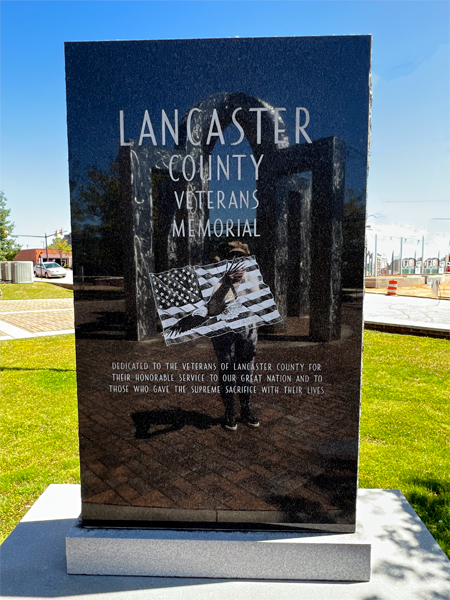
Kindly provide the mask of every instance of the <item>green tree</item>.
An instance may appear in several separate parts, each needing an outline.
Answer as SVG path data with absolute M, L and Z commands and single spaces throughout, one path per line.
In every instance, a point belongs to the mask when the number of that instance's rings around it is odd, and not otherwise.
M 59 252 L 61 264 L 62 264 L 63 258 L 63 254 L 70 254 L 72 249 L 71 245 L 69 244 L 68 243 L 66 239 L 59 237 L 55 237 L 52 243 L 47 247 L 51 249 L 55 249 Z
M 72 239 L 76 249 L 76 259 L 78 268 L 84 266 L 84 274 L 88 276 L 123 275 L 123 255 L 124 251 L 123 232 L 124 216 L 121 199 L 118 160 L 111 160 L 109 169 L 102 170 L 96 167 L 89 167 L 84 178 L 78 177 L 80 183 L 71 180 Z
M 7 199 L 3 191 L 0 191 L 0 261 L 10 261 L 14 259 L 17 253 L 21 250 L 21 246 L 17 244 L 15 240 L 11 236 L 14 229 L 14 222 L 9 221 L 10 209 L 6 208 L 7 203 Z

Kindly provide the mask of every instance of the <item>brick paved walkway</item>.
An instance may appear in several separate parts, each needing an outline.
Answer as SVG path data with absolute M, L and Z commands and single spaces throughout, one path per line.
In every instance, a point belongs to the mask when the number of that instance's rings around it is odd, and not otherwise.
M 276 394 L 255 393 L 252 405 L 262 424 L 257 430 L 239 423 L 236 433 L 222 428 L 223 406 L 219 394 L 197 393 L 177 394 L 153 391 L 152 385 L 148 392 L 123 394 L 108 391 L 112 380 L 112 361 L 148 361 L 158 359 L 163 363 L 180 360 L 181 350 L 175 346 L 166 347 L 161 340 L 154 343 L 122 342 L 91 340 L 78 340 L 80 384 L 79 397 L 80 440 L 83 498 L 89 504 L 113 505 L 126 511 L 130 507 L 150 507 L 161 510 L 169 520 L 172 511 L 247 511 L 280 512 L 292 519 L 314 523 L 323 521 L 344 523 L 351 518 L 356 482 L 358 425 L 358 391 L 354 387 L 360 363 L 342 365 L 343 353 L 355 354 L 357 339 L 347 341 L 340 352 L 332 351 L 332 345 L 307 345 L 262 341 L 258 345 L 257 359 L 263 362 L 273 358 L 275 349 L 279 362 L 315 362 L 320 358 L 326 364 L 324 394 L 284 394 L 282 386 Z M 190 345 L 189 360 L 205 363 L 215 362 L 216 358 L 209 341 Z
M 0 340 L 6 340 L 18 338 L 26 338 L 46 335 L 55 335 L 65 333 L 74 333 L 73 299 L 69 298 L 61 299 L 29 300 L 9 300 L 0 302 Z

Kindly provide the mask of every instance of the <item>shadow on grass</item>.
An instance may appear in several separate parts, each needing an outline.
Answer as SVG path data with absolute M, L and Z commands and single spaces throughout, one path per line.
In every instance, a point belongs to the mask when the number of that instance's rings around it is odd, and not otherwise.
M 427 479 L 413 478 L 409 483 L 413 488 L 410 492 L 405 492 L 405 496 L 433 536 L 446 554 L 450 557 L 450 481 L 438 481 L 434 479 Z

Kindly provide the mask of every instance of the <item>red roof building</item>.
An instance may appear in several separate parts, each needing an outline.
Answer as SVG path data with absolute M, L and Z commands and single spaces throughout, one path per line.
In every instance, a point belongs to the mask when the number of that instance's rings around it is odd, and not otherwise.
M 47 250 L 40 248 L 36 249 L 23 249 L 18 253 L 14 259 L 16 261 L 32 261 L 34 265 L 41 260 L 46 263 L 47 259 Z M 54 249 L 48 249 L 48 261 L 57 262 L 55 263 L 61 264 L 61 260 L 59 251 Z M 72 257 L 71 253 L 62 252 L 62 266 L 67 266 L 72 268 Z

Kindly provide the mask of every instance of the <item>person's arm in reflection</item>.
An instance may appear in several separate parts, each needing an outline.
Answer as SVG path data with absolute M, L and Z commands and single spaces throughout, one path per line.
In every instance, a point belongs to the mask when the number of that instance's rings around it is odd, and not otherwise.
M 215 316 L 222 313 L 225 309 L 227 299 L 232 300 L 235 295 L 235 291 L 242 279 L 245 272 L 243 268 L 237 268 L 236 270 L 232 270 L 228 273 L 225 274 L 220 283 L 218 283 L 208 304 L 208 314 L 211 316 Z

